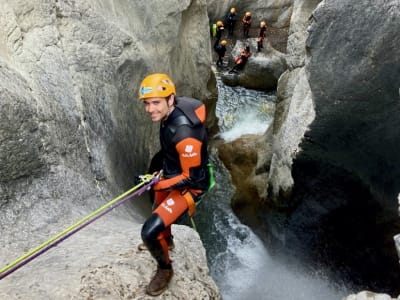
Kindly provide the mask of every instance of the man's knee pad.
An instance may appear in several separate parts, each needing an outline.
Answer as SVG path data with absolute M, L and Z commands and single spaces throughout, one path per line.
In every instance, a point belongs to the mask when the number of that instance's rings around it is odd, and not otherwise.
M 146 221 L 143 226 L 142 229 L 141 234 L 142 240 L 146 243 L 153 242 L 151 241 L 156 241 L 160 233 L 164 231 L 165 229 L 164 223 L 158 214 L 152 214 Z

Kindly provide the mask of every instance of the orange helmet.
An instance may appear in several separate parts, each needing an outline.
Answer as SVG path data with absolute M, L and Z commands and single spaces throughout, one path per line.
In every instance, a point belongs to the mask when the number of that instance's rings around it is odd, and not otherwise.
M 155 73 L 147 76 L 143 79 L 140 85 L 139 90 L 139 99 L 143 100 L 143 99 L 155 97 L 164 98 L 168 97 L 172 94 L 176 94 L 175 87 L 173 82 L 168 75 L 160 73 Z
M 223 22 L 221 21 L 217 21 L 216 25 L 219 27 L 223 26 Z
M 265 21 L 261 21 L 260 26 L 261 27 L 265 27 L 266 26 L 266 22 Z
M 235 6 L 234 8 L 233 6 L 230 10 L 230 14 L 231 12 L 232 14 L 236 12 Z
M 251 16 L 251 12 L 246 12 L 245 15 L 247 17 Z
M 222 40 L 220 44 L 223 46 L 224 46 L 228 43 L 227 42 L 224 38 L 224 40 Z

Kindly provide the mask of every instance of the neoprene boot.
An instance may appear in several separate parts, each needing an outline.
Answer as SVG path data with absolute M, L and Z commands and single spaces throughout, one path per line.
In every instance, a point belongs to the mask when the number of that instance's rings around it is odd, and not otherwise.
M 159 295 L 166 290 L 171 279 L 173 275 L 173 271 L 172 267 L 168 269 L 164 269 L 158 266 L 155 274 L 146 289 L 146 293 L 152 296 L 156 296 Z

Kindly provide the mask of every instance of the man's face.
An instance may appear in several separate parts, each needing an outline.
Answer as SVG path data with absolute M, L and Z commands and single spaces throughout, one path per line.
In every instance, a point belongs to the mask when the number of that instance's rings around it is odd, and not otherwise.
M 168 116 L 168 103 L 166 98 L 162 98 L 154 97 L 152 98 L 148 98 L 143 100 L 143 102 L 145 106 L 145 110 L 149 115 L 152 121 L 154 122 L 158 122 L 164 119 Z

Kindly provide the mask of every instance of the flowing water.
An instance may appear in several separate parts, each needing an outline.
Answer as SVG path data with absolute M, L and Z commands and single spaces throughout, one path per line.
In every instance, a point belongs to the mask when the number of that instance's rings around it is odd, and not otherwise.
M 250 228 L 240 222 L 231 209 L 230 202 L 233 193 L 228 172 L 216 157 L 215 153 L 211 153 L 217 180 L 217 186 L 206 196 L 201 205 L 200 213 L 195 218 L 198 230 L 205 246 L 211 274 L 219 287 L 224 300 L 258 299 L 273 300 L 279 299 L 296 300 L 331 300 L 337 300 L 350 293 L 343 284 L 333 283 L 320 268 L 310 268 L 294 258 L 270 253 L 265 245 Z M 227 87 L 217 78 L 219 94 L 216 112 L 219 119 L 220 137 L 226 140 L 233 140 L 243 134 L 248 133 L 262 134 L 271 123 L 275 104 L 275 94 L 249 90 L 238 87 Z
M 216 114 L 219 120 L 220 136 L 222 138 L 226 141 L 230 141 L 244 134 L 263 134 L 271 123 L 275 107 L 275 93 L 271 92 L 268 93 L 260 91 L 250 90 L 240 87 L 229 87 L 224 85 L 221 80 L 217 79 L 219 94 L 216 109 Z

